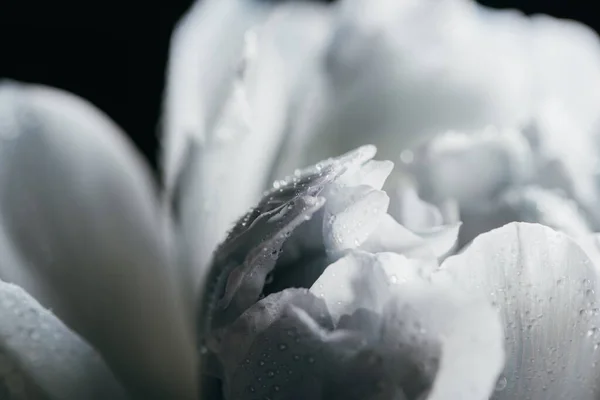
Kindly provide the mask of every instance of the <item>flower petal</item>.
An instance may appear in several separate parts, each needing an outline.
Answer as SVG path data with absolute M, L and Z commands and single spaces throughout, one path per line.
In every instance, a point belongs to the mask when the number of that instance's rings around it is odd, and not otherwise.
M 357 187 L 339 189 L 335 195 L 330 198 L 325 207 L 325 212 L 323 230 L 325 244 L 329 251 L 335 254 L 341 251 L 359 246 L 375 231 L 386 212 L 390 199 L 384 191 L 374 190 L 367 186 L 359 186 Z
M 325 331 L 333 328 L 324 303 L 303 289 L 288 289 L 280 293 L 268 296 L 249 309 L 233 324 L 225 329 L 219 338 L 217 353 L 222 359 L 226 373 L 225 399 L 250 399 L 270 396 L 274 398 L 301 399 L 308 395 L 317 396 L 309 398 L 319 399 L 322 383 L 317 378 L 325 367 L 327 349 L 326 344 L 322 342 Z
M 509 19 L 511 28 L 507 34 L 505 25 L 498 29 L 489 29 L 476 6 L 468 2 L 456 1 L 446 3 L 407 1 L 397 2 L 378 0 L 367 3 L 360 1 L 345 1 L 340 4 L 333 34 L 322 60 L 323 75 L 314 95 L 306 100 L 314 102 L 315 97 L 320 101 L 296 134 L 306 139 L 287 150 L 289 156 L 297 159 L 295 152 L 303 157 L 299 164 L 309 163 L 363 144 L 367 138 L 377 144 L 385 159 L 395 159 L 400 151 L 447 129 L 476 130 L 493 123 L 503 127 L 518 126 L 529 117 L 531 87 L 525 47 L 522 39 L 526 30 L 525 19 L 519 16 Z M 312 90 L 312 85 L 305 85 L 302 90 Z
M 297 260 L 309 254 L 311 258 L 308 262 L 318 268 L 324 265 L 321 260 L 327 258 L 323 244 L 325 228 L 323 213 L 319 213 L 313 220 L 309 221 L 322 205 L 325 197 L 341 212 L 347 211 L 344 207 L 351 208 L 356 200 L 352 196 L 356 188 L 345 186 L 352 182 L 351 171 L 360 174 L 362 165 L 375 155 L 374 146 L 365 146 L 350 153 L 318 163 L 315 167 L 296 171 L 292 176 L 275 182 L 272 190 L 266 193 L 262 201 L 237 223 L 227 239 L 216 251 L 211 270 L 204 289 L 201 310 L 202 329 L 205 333 L 213 329 L 213 323 L 222 324 L 238 316 L 257 299 L 265 287 L 267 275 L 272 273 L 279 285 L 281 276 L 288 278 L 295 275 L 289 271 L 297 261 L 302 268 L 306 263 Z M 385 194 L 361 185 L 362 191 Z M 279 256 L 284 245 L 287 252 L 280 261 Z M 340 192 L 351 193 L 345 197 Z
M 428 230 L 432 228 L 436 228 L 444 224 L 442 213 L 437 207 L 422 200 L 413 186 L 406 185 L 398 187 L 390 203 L 390 215 L 394 216 L 400 224 L 413 231 L 421 231 Z
M 149 171 L 133 148 L 114 124 L 84 100 L 63 92 L 43 87 L 10 84 L 0 86 L 0 120 L 9 122 L 2 130 L 11 134 L 12 139 L 0 141 L 0 221 L 13 256 L 22 262 L 19 267 L 0 265 L 0 278 L 21 286 L 99 349 L 119 376 L 138 391 L 149 390 L 186 398 L 194 397 L 194 358 L 188 324 L 184 321 L 179 299 L 169 266 L 167 230 L 161 217 Z
M 266 185 L 284 133 L 291 91 L 301 70 L 303 56 L 310 57 L 315 33 L 305 27 L 323 25 L 321 8 L 315 4 L 294 3 L 272 6 L 270 2 L 229 0 L 203 2 L 190 15 L 176 36 L 167 99 L 167 121 L 165 135 L 165 163 L 168 191 L 176 209 L 183 281 L 190 306 L 195 306 L 199 289 L 206 277 L 212 255 L 219 243 L 226 239 L 227 232 L 246 211 L 259 200 Z M 197 46 L 204 47 L 201 51 L 194 50 Z
M 494 400 L 519 398 L 546 399 L 550 393 L 555 399 L 593 399 L 597 393 L 596 383 L 598 375 L 596 364 L 598 360 L 597 344 L 599 343 L 597 301 L 598 281 L 596 268 L 579 246 L 566 236 L 541 225 L 522 223 L 513 223 L 479 236 L 463 254 L 446 259 L 441 269 L 456 279 L 466 291 L 483 294 L 498 307 L 503 319 L 506 338 L 507 363 L 502 378 L 507 384 L 503 390 L 495 393 Z
M 488 202 L 511 185 L 521 183 L 532 174 L 531 153 L 526 139 L 518 132 L 490 129 L 476 135 L 469 135 L 462 133 L 450 132 L 433 140 L 426 150 L 423 158 L 417 157 L 416 161 L 411 167 L 422 187 L 421 192 L 426 199 L 438 203 L 446 199 L 456 199 L 462 208 L 469 209 L 479 207 L 483 203 Z
M 352 252 L 351 254 L 328 266 L 309 291 L 316 296 L 324 299 L 336 326 L 342 315 L 350 315 L 359 309 L 366 309 L 377 313 L 381 311 L 388 297 L 389 287 L 389 280 L 382 267 L 378 265 L 377 259 L 368 253 Z
M 465 209 L 461 215 L 463 226 L 460 233 L 459 247 L 463 247 L 480 234 L 502 226 L 510 222 L 522 222 L 539 223 L 568 234 L 574 237 L 584 237 L 591 234 L 591 230 L 576 203 L 556 193 L 533 186 L 517 187 L 502 194 L 498 200 L 485 208 L 473 209 Z
M 17 399 L 26 398 L 39 399 L 46 398 L 70 400 L 91 399 L 127 399 L 125 392 L 99 355 L 84 341 L 69 329 L 49 311 L 45 309 L 20 288 L 0 281 L 0 388 L 8 389 L 8 399 Z
M 223 324 L 236 318 L 259 299 L 264 287 L 267 276 L 274 268 L 279 254 L 285 241 L 296 227 L 307 219 L 324 204 L 324 199 L 305 196 L 296 199 L 288 205 L 284 205 L 270 213 L 260 216 L 246 234 L 264 238 L 263 242 L 258 246 L 247 253 L 243 263 L 230 270 L 223 296 L 219 301 L 215 310 L 208 310 L 209 313 L 215 313 L 213 323 L 217 325 Z M 273 227 L 268 226 L 275 223 Z
M 165 105 L 165 127 L 163 165 L 167 190 L 172 190 L 178 175 L 184 166 L 185 156 L 190 141 L 206 141 L 213 127 L 217 124 L 216 118 L 230 95 L 231 86 L 235 80 L 239 65 L 243 58 L 246 34 L 250 29 L 264 20 L 270 9 L 266 4 L 256 1 L 225 0 L 221 1 L 208 0 L 196 2 L 176 27 L 171 41 L 168 70 L 168 80 Z
M 359 248 L 372 253 L 387 252 L 393 252 L 406 255 L 412 258 L 421 259 L 427 261 L 434 261 L 444 257 L 455 248 L 458 238 L 461 223 L 433 228 L 427 231 L 418 233 L 412 232 L 401 225 L 389 215 L 385 215 L 381 218 L 381 222 L 371 235 Z
M 376 387 L 395 393 L 399 390 L 410 398 L 445 399 L 484 399 L 491 393 L 503 364 L 502 333 L 500 322 L 491 306 L 476 296 L 466 295 L 443 275 L 434 275 L 431 280 L 422 277 L 420 265 L 397 254 L 385 253 L 375 255 L 353 252 L 327 268 L 321 277 L 310 290 L 324 299 L 338 330 L 351 331 L 363 337 L 364 341 L 340 370 L 332 373 L 337 394 L 345 393 L 348 398 L 369 398 L 365 395 Z M 488 355 L 485 362 L 480 357 L 481 351 L 486 351 Z M 464 375 L 465 369 L 476 375 Z M 361 397 L 358 392 L 365 390 Z

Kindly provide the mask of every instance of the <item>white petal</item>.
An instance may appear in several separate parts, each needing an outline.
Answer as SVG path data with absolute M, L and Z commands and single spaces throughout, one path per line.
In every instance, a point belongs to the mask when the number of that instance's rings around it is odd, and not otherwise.
M 349 330 L 364 338 L 364 342 L 354 347 L 356 354 L 345 361 L 345 367 L 331 373 L 338 378 L 339 391 L 345 392 L 352 398 L 361 398 L 354 391 L 367 390 L 370 375 L 375 374 L 379 387 L 397 388 L 412 398 L 443 399 L 484 399 L 491 393 L 503 364 L 502 331 L 499 319 L 489 304 L 479 298 L 466 295 L 450 281 L 437 274 L 432 282 L 422 277 L 420 266 L 402 256 L 392 253 L 372 254 L 353 252 L 327 268 L 322 276 L 310 290 L 324 299 L 338 329 Z M 486 351 L 486 360 L 480 357 L 482 351 Z
M 404 226 L 414 231 L 426 230 L 443 225 L 444 221 L 441 211 L 437 207 L 422 200 L 413 186 L 406 185 L 397 187 L 391 198 L 389 213 Z
M 380 223 L 364 243 L 361 244 L 360 249 L 373 253 L 384 252 L 394 252 L 414 258 L 433 261 L 442 258 L 448 254 L 456 245 L 461 224 L 456 224 L 436 227 L 424 232 L 412 232 L 401 225 L 390 216 L 386 214 L 381 218 Z
M 56 90 L 34 86 L 2 85 L 0 89 L 0 120 L 9 122 L 2 129 L 10 133 L 13 139 L 0 141 L 0 223 L 13 250 L 13 259 L 20 259 L 21 265 L 0 266 L 0 277 L 23 287 L 100 350 L 118 374 L 136 388 L 149 387 L 186 398 L 194 393 L 194 357 L 187 325 L 184 320 L 168 259 L 167 233 L 161 217 L 150 173 L 132 146 L 113 123 L 82 99 Z
M 0 281 L 0 387 L 16 390 L 9 399 L 25 398 L 23 393 L 17 393 L 19 383 L 23 378 L 27 387 L 21 389 L 29 392 L 35 385 L 41 394 L 39 398 L 48 398 L 65 400 L 96 399 L 128 399 L 123 389 L 95 350 L 69 329 L 49 311 L 45 309 L 20 288 Z
M 326 203 L 323 229 L 324 241 L 329 252 L 334 253 L 351 248 L 355 248 L 364 242 L 378 227 L 381 219 L 386 213 L 389 202 L 389 198 L 385 192 L 377 190 L 373 190 L 366 186 L 341 189 Z
M 449 198 L 457 200 L 462 207 L 467 208 L 479 207 L 482 203 L 488 201 L 511 184 L 519 184 L 532 174 L 531 153 L 528 143 L 518 131 L 498 131 L 491 128 L 477 135 L 451 132 L 434 139 L 428 147 L 423 159 L 417 158 L 413 168 L 419 183 L 423 185 L 421 190 L 426 199 L 440 202 Z
M 597 33 L 585 25 L 574 21 L 557 19 L 549 16 L 536 16 L 531 19 L 532 53 L 537 101 L 538 107 L 544 107 L 550 102 L 556 102 L 574 122 L 573 129 L 584 129 L 588 134 L 600 115 L 600 43 Z
M 518 126 L 528 119 L 530 106 L 530 77 L 523 37 L 526 31 L 523 17 L 516 16 L 499 28 L 491 29 L 480 17 L 477 7 L 470 2 L 450 1 L 442 4 L 432 1 L 408 1 L 396 2 L 379 0 L 370 2 L 346 1 L 341 3 L 334 34 L 323 60 L 324 83 L 314 83 L 318 105 L 298 135 L 306 138 L 307 144 L 290 148 L 288 154 L 299 151 L 306 157 L 303 162 L 308 163 L 368 142 L 377 144 L 385 159 L 395 159 L 402 150 L 447 129 L 478 130 L 491 123 L 503 127 Z M 312 90 L 312 85 L 305 85 L 306 90 Z
M 379 264 L 377 258 L 370 254 L 359 252 L 353 252 L 325 268 L 325 271 L 313 285 L 310 290 L 314 295 L 324 299 L 336 326 L 342 315 L 350 315 L 359 309 L 366 309 L 377 313 L 381 311 L 388 298 L 388 287 L 390 283 L 385 272 Z
M 182 279 L 187 289 L 190 304 L 195 304 L 197 289 L 204 278 L 213 252 L 218 244 L 226 238 L 226 233 L 245 212 L 259 200 L 265 187 L 283 137 L 290 98 L 290 92 L 302 67 L 302 56 L 310 56 L 315 35 L 304 27 L 323 24 L 326 17 L 319 6 L 304 4 L 287 4 L 278 6 L 271 14 L 264 10 L 268 1 L 208 1 L 209 6 L 230 16 L 224 19 L 213 13 L 202 16 L 200 22 L 190 15 L 190 23 L 203 34 L 195 39 L 198 44 L 208 46 L 209 52 L 202 52 L 202 60 L 189 61 L 184 58 L 174 60 L 170 92 L 167 96 L 168 108 L 168 119 L 172 120 L 165 133 L 167 161 L 171 156 L 177 163 L 184 164 L 172 179 L 177 182 L 174 200 L 180 231 Z M 189 116 L 195 119 L 199 112 L 200 116 L 214 119 L 214 123 L 181 127 Z M 197 79 L 190 80 L 177 72 L 180 67 L 192 72 Z M 180 86 L 186 86 L 185 93 L 193 92 L 191 100 L 180 96 Z M 193 33 L 182 28 L 181 51 L 185 51 L 185 35 Z M 210 58 L 213 52 L 224 57 L 217 65 Z M 245 66 L 237 78 L 234 72 L 240 61 Z M 211 88 L 216 85 L 225 97 L 219 99 Z M 242 47 L 244 31 L 247 38 L 245 55 Z M 212 80 L 206 91 L 198 86 Z M 169 148 L 179 147 L 183 150 L 169 153 Z M 198 102 L 197 93 L 202 93 L 202 101 Z M 180 115 L 178 109 L 187 110 L 185 115 Z M 204 18 L 210 19 L 209 24 L 203 25 Z M 184 129 L 191 129 L 193 134 L 186 134 Z M 226 74 L 217 79 L 214 74 Z M 170 174 L 167 163 L 167 179 Z M 213 33 L 214 24 L 219 26 Z
M 417 278 L 397 286 L 394 296 L 383 311 L 384 322 L 381 339 L 389 344 L 400 343 L 413 348 L 408 354 L 416 358 L 422 374 L 426 376 L 432 373 L 434 380 L 428 394 L 423 398 L 430 400 L 470 399 L 474 400 L 487 399 L 493 391 L 498 377 L 504 364 L 504 356 L 502 326 L 497 315 L 489 304 L 476 296 L 465 295 L 453 282 L 435 277 L 432 281 Z M 408 380 L 409 386 L 416 383 Z M 394 359 L 392 351 L 388 357 Z M 384 350 L 392 347 L 388 345 Z
M 469 243 L 478 235 L 502 226 L 510 222 L 522 222 L 539 223 L 568 234 L 573 237 L 584 237 L 592 233 L 577 204 L 573 200 L 567 199 L 556 193 L 533 186 L 518 187 L 503 194 L 495 203 L 489 204 L 486 208 L 474 209 L 465 209 L 462 214 L 463 225 L 461 229 L 459 247 Z
M 596 348 L 599 343 L 597 301 L 598 281 L 596 268 L 579 246 L 565 235 L 540 225 L 521 223 L 513 223 L 479 236 L 463 254 L 447 259 L 441 269 L 453 276 L 467 291 L 486 295 L 499 309 L 503 319 L 506 338 L 507 361 L 503 376 L 507 383 L 506 388 L 495 394 L 494 399 L 530 398 L 534 400 L 551 398 L 556 399 L 594 399 L 596 390 L 598 353 Z
M 183 165 L 185 155 L 190 141 L 206 141 L 211 129 L 217 124 L 216 118 L 230 95 L 231 88 L 243 57 L 245 35 L 249 29 L 258 24 L 265 18 L 270 8 L 258 1 L 221 0 L 197 1 L 177 26 L 171 41 L 168 70 L 168 80 L 165 105 L 165 128 L 163 164 L 167 188 L 172 189 Z

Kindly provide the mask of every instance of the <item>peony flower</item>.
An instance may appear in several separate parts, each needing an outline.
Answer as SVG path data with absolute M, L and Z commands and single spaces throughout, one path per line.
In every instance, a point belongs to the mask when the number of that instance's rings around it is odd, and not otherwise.
M 115 124 L 83 99 L 54 89 L 9 82 L 0 83 L 0 397 L 12 399 L 259 399 L 563 399 L 592 400 L 598 397 L 599 320 L 597 277 L 600 255 L 597 175 L 596 170 L 600 83 L 598 40 L 584 27 L 543 17 L 529 18 L 513 12 L 493 12 L 465 0 L 430 1 L 344 0 L 329 6 L 314 3 L 228 0 L 207 0 L 195 4 L 174 32 L 166 87 L 162 158 L 163 186 L 158 187 L 141 157 Z M 376 143 L 383 158 L 401 162 L 374 161 Z

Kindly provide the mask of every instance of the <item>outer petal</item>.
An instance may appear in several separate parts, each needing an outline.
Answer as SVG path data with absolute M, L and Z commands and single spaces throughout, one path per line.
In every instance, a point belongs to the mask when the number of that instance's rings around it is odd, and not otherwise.
M 91 106 L 75 96 L 54 90 L 33 86 L 1 85 L 0 90 L 0 119 L 8 124 L 2 127 L 13 139 L 0 141 L 0 219 L 13 259 L 21 259 L 23 272 L 11 265 L 0 267 L 0 277 L 23 287 L 100 350 L 120 377 L 137 389 L 150 388 L 154 393 L 163 391 L 168 395 L 190 398 L 194 395 L 194 359 L 187 325 L 184 320 L 169 267 L 166 229 L 162 222 L 149 171 L 116 126 Z
M 297 164 L 309 163 L 363 144 L 367 138 L 379 146 L 385 159 L 395 159 L 403 149 L 447 129 L 476 130 L 491 124 L 507 127 L 518 125 L 528 119 L 530 104 L 530 82 L 523 37 L 525 33 L 524 17 L 514 15 L 496 29 L 489 29 L 473 2 L 447 1 L 441 4 L 434 1 L 396 1 L 378 0 L 367 3 L 357 0 L 341 2 L 334 33 L 323 57 L 321 74 L 301 90 L 313 92 L 305 101 L 317 106 L 300 121 L 296 136 L 304 138 L 288 148 L 286 155 L 297 160 Z M 506 33 L 507 24 L 511 29 Z
M 173 199 L 179 225 L 184 284 L 191 304 L 195 304 L 198 288 L 205 277 L 212 254 L 218 244 L 226 238 L 226 233 L 247 210 L 258 201 L 265 187 L 283 135 L 289 101 L 290 90 L 302 68 L 303 57 L 310 57 L 314 42 L 319 40 L 319 27 L 327 24 L 327 16 L 319 6 L 306 4 L 281 4 L 262 21 L 267 2 L 229 0 L 209 2 L 207 6 L 216 9 L 231 7 L 231 19 L 219 19 L 217 15 L 207 14 L 209 24 L 193 28 L 203 32 L 197 43 L 204 44 L 212 51 L 201 56 L 207 59 L 190 62 L 185 58 L 176 58 L 172 67 L 171 88 L 167 96 L 168 106 L 166 141 L 166 171 L 169 187 L 176 189 Z M 210 58 L 213 51 L 219 55 L 224 51 L 221 65 L 215 65 Z M 177 71 L 182 68 L 193 72 L 194 78 L 191 82 Z M 215 32 L 223 33 L 223 37 L 213 38 L 209 35 L 214 23 L 219 25 Z M 244 54 L 241 35 L 245 30 L 247 39 Z M 182 40 L 193 31 L 181 29 Z M 170 165 L 184 164 L 172 173 Z M 241 72 L 235 77 L 235 68 Z M 304 29 L 307 25 L 316 29 Z M 214 75 L 225 74 L 223 78 Z
M 257 1 L 223 0 L 196 1 L 184 18 L 179 22 L 173 35 L 170 48 L 164 122 L 165 128 L 163 164 L 167 188 L 172 189 L 181 170 L 190 141 L 206 141 L 217 123 L 218 116 L 230 96 L 232 86 L 238 75 L 241 62 L 251 60 L 244 60 L 245 39 L 249 39 L 248 31 L 263 21 L 272 8 L 264 2 Z
M 8 399 L 43 399 L 78 400 L 82 399 L 99 400 L 108 399 L 123 400 L 127 398 L 125 392 L 99 355 L 77 335 L 71 331 L 50 312 L 42 307 L 19 287 L 0 281 L 0 394 L 8 395 Z
M 594 399 L 597 394 L 598 354 L 595 350 L 599 344 L 597 301 L 598 281 L 596 268 L 582 250 L 565 235 L 540 225 L 521 223 L 512 223 L 477 238 L 463 254 L 449 258 L 442 266 L 442 270 L 454 277 L 467 291 L 485 294 L 500 310 L 504 324 L 506 339 L 507 361 L 503 376 L 506 384 L 502 391 L 496 392 L 494 399 L 529 398 L 533 400 L 542 399 Z

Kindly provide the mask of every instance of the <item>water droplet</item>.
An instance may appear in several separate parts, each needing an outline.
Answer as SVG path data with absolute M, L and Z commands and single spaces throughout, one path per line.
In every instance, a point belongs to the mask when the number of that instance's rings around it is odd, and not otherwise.
M 286 344 L 282 343 L 278 345 L 278 347 L 280 351 L 284 351 L 289 347 Z
M 273 378 L 275 376 L 275 372 L 271 370 L 269 370 L 268 372 L 267 370 L 267 375 L 269 378 Z
M 498 379 L 498 380 L 496 384 L 495 391 L 503 391 L 507 386 L 507 381 L 506 377 L 502 376 Z

